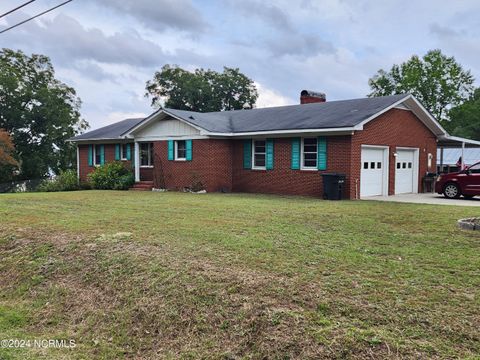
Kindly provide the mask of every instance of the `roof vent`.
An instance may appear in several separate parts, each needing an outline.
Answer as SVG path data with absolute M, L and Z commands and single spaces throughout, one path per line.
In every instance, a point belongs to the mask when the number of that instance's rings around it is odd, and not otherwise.
M 324 93 L 307 90 L 302 90 L 300 96 L 300 103 L 303 104 L 326 102 L 326 94 Z

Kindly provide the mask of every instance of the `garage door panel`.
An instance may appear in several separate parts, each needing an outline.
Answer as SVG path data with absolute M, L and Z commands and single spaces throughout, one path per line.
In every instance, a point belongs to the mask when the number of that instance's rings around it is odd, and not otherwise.
M 362 147 L 361 162 L 360 197 L 384 195 L 384 192 L 386 181 L 387 164 L 385 162 L 385 152 L 388 150 L 381 148 L 376 148 Z
M 416 167 L 418 167 L 415 160 L 416 154 L 416 150 L 414 149 L 403 150 L 398 149 L 397 154 L 395 168 L 395 194 L 411 193 L 415 192 L 415 184 L 417 171 Z

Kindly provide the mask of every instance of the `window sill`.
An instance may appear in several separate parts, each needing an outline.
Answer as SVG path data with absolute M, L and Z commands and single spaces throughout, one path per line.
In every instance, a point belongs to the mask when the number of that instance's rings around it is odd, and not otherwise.
M 266 167 L 252 167 L 251 171 L 252 170 L 259 171 L 265 171 L 267 170 Z
M 302 168 L 299 170 L 304 171 L 311 171 L 309 172 L 314 171 L 319 171 L 318 168 Z
M 187 161 L 186 158 L 175 158 L 174 161 L 184 162 Z
M 141 165 L 140 168 L 152 168 L 155 166 L 151 165 Z

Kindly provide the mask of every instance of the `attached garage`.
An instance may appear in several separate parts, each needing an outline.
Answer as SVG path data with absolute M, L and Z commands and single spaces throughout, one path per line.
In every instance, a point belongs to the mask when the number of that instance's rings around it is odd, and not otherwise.
M 361 162 L 360 197 L 375 196 L 388 195 L 388 156 L 389 152 L 388 147 L 362 145 Z
M 410 148 L 397 148 L 395 156 L 395 194 L 414 193 L 418 193 L 418 161 L 419 153 L 418 149 Z

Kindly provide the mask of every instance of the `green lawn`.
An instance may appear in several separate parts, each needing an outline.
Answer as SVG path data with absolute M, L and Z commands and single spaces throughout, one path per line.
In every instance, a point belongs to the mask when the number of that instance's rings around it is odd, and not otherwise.
M 307 198 L 235 194 L 208 194 L 85 191 L 66 193 L 0 194 L 0 339 L 74 339 L 77 345 L 74 349 L 0 349 L 0 359 L 222 358 L 469 358 L 480 359 L 480 238 L 477 233 L 457 230 L 456 219 L 480 215 L 476 208 L 353 201 L 330 202 Z

